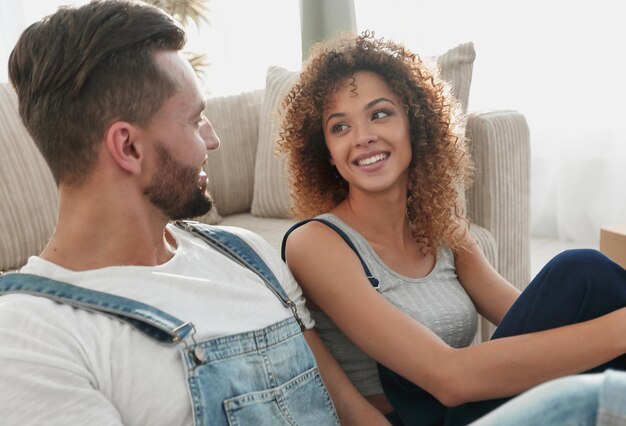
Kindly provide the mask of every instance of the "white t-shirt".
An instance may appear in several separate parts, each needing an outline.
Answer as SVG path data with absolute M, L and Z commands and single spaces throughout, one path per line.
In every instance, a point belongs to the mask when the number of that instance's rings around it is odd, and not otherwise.
M 178 348 L 158 343 L 119 319 L 57 303 L 45 298 L 21 294 L 12 294 L 0 297 L 0 423 L 4 425 L 192 425 L 193 421 L 183 364 Z M 154 267 L 134 266 L 110 267 L 82 272 L 73 272 L 34 256 L 21 271 L 141 301 L 195 325 L 197 341 L 263 328 L 292 316 L 291 310 L 283 305 L 256 274 L 226 257 L 195 236 L 172 226 L 167 226 L 178 242 L 176 253 L 168 263 Z M 308 329 L 314 326 L 300 289 L 289 271 L 271 246 L 256 234 L 239 228 L 223 227 L 241 237 L 252 246 L 273 271 L 292 301 L 296 303 L 299 315 Z

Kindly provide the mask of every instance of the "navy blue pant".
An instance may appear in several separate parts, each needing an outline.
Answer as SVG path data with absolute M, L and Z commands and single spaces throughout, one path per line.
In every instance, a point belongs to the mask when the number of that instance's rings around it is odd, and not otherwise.
M 626 306 L 626 270 L 613 262 L 597 250 L 582 249 L 565 251 L 549 261 L 522 293 L 507 313 L 492 337 L 494 339 L 540 331 L 592 319 Z M 500 399 L 470 403 L 449 409 L 443 408 L 443 418 L 422 422 L 423 415 L 406 418 L 404 425 L 443 424 L 447 426 L 465 425 L 494 409 L 511 398 Z M 390 400 L 394 399 L 402 404 L 407 404 L 409 400 L 406 391 L 394 384 L 394 380 L 388 380 L 382 373 L 381 378 L 386 393 L 391 392 Z M 626 370 L 626 357 L 624 355 L 587 372 L 598 372 L 609 368 Z M 396 407 L 397 414 L 402 414 L 403 407 Z M 441 412 L 441 408 L 432 407 L 437 412 Z

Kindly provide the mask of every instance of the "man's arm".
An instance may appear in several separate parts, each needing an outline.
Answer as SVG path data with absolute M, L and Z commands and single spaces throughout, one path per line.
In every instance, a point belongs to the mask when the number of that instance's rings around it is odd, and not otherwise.
M 330 394 L 339 416 L 342 425 L 390 425 L 385 417 L 364 398 L 353 385 L 334 357 L 322 341 L 314 329 L 309 329 L 303 333 L 315 356 L 323 380 Z

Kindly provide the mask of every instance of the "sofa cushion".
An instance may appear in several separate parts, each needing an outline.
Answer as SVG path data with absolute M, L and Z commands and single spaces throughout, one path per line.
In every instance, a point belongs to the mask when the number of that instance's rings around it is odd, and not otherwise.
M 219 226 L 233 226 L 248 229 L 253 231 L 262 237 L 280 254 L 282 239 L 286 232 L 296 221 L 291 219 L 283 218 L 262 218 L 255 216 L 250 213 L 241 213 L 228 216 L 225 216 Z
M 254 191 L 251 208 L 251 213 L 257 216 L 283 218 L 287 218 L 290 203 L 287 176 L 287 165 L 284 157 L 276 154 L 275 147 L 280 126 L 279 107 L 282 100 L 296 80 L 298 73 L 274 66 L 269 68 L 266 77 L 266 83 L 264 99 L 261 106 L 260 112 L 258 142 L 255 165 Z
M 284 218 L 289 217 L 290 198 L 289 194 L 287 165 L 284 157 L 275 154 L 275 144 L 277 140 L 280 124 L 279 110 L 280 103 L 296 80 L 299 73 L 275 66 L 268 69 L 266 80 L 265 96 L 260 111 L 258 142 L 255 169 L 254 190 L 251 211 L 254 216 Z M 440 65 L 442 76 L 451 84 L 453 92 L 465 110 L 468 103 L 475 53 L 473 44 L 469 42 L 455 47 L 441 55 L 433 58 Z
M 221 142 L 220 149 L 208 153 L 207 162 L 204 168 L 209 178 L 209 189 L 214 198 L 217 209 L 213 209 L 209 214 L 197 219 L 204 222 L 213 224 L 218 223 L 221 219 L 220 215 L 227 215 L 243 212 L 249 212 L 251 207 L 253 191 L 255 162 L 259 123 L 259 111 L 263 95 L 263 90 L 259 90 L 230 96 L 213 98 L 208 100 L 204 113 L 213 126 Z
M 21 122 L 17 109 L 17 98 L 12 88 L 4 82 L 0 87 L 0 245 L 0 271 L 12 270 L 21 267 L 29 256 L 36 255 L 44 248 L 53 232 L 57 216 L 58 200 L 56 185 L 48 167 L 33 141 Z

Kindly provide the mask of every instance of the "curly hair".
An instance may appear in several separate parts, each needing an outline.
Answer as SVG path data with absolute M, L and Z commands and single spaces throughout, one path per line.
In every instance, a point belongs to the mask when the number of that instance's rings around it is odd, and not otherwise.
M 436 64 L 425 60 L 401 45 L 388 40 L 375 38 L 373 33 L 365 32 L 360 35 L 344 34 L 324 43 L 315 44 L 297 82 L 283 99 L 281 105 L 282 124 L 277 149 L 286 155 L 290 170 L 290 181 L 292 204 L 291 213 L 296 218 L 308 218 L 331 210 L 344 200 L 348 193 L 348 184 L 329 161 L 330 153 L 325 142 L 322 125 L 322 115 L 332 94 L 358 71 L 371 71 L 379 75 L 399 98 L 408 113 L 412 158 L 409 167 L 407 215 L 412 226 L 414 238 L 433 251 L 443 244 L 454 250 L 462 248 L 462 241 L 468 227 L 465 211 L 464 193 L 471 181 L 473 163 L 468 152 L 464 133 L 465 116 L 459 103 L 452 95 L 449 85 L 441 78 Z

